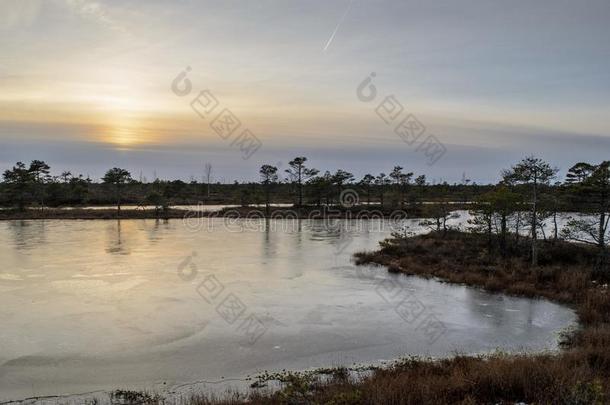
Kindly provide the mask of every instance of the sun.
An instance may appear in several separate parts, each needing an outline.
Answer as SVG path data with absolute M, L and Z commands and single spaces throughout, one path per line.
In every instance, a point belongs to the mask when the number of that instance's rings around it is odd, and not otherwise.
M 139 121 L 133 117 L 129 117 L 125 114 L 116 113 L 106 118 L 99 131 L 98 135 L 102 142 L 109 143 L 121 147 L 128 147 L 147 142 L 145 130 L 139 125 Z
M 114 144 L 125 147 L 128 146 L 132 146 L 141 142 L 137 132 L 130 128 L 124 127 L 120 127 L 113 128 L 108 131 L 107 137 L 107 141 Z
M 98 134 L 98 136 L 102 142 L 109 143 L 121 147 L 127 147 L 147 142 L 147 132 L 142 126 L 142 118 L 126 110 L 122 111 L 113 111 L 105 115 L 102 120 Z

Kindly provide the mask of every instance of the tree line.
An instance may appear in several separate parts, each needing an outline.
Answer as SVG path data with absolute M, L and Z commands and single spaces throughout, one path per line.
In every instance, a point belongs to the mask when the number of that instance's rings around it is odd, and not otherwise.
M 207 203 L 248 205 L 255 204 L 290 203 L 297 207 L 308 205 L 329 205 L 338 204 L 341 191 L 347 188 L 353 188 L 359 193 L 361 202 L 391 207 L 404 207 L 422 200 L 451 199 L 466 202 L 490 187 L 485 185 L 478 186 L 466 179 L 459 184 L 451 185 L 447 183 L 430 184 L 423 174 L 417 176 L 396 165 L 388 173 L 368 174 L 357 180 L 352 173 L 342 169 L 332 172 L 309 167 L 307 157 L 296 157 L 288 163 L 288 168 L 282 171 L 275 166 L 266 164 L 259 169 L 260 181 L 226 184 L 212 181 L 213 167 L 209 164 L 205 165 L 201 181 L 162 180 L 156 178 L 151 182 L 134 178 L 128 170 L 120 168 L 112 168 L 102 177 L 101 182 L 95 182 L 88 176 L 79 175 L 66 171 L 54 176 L 50 174 L 50 166 L 43 161 L 35 160 L 28 165 L 20 161 L 3 173 L 3 181 L 0 185 L 0 205 L 16 207 L 20 211 L 32 206 L 41 209 L 45 207 L 111 204 L 143 204 L 163 207 L 168 205 Z
M 607 261 L 610 184 L 610 162 L 592 163 L 580 162 L 570 167 L 564 179 L 557 179 L 558 169 L 539 158 L 529 156 L 502 172 L 500 181 L 494 185 L 478 185 L 465 179 L 459 184 L 429 184 L 424 174 L 416 175 L 400 166 L 394 166 L 389 173 L 367 174 L 357 180 L 353 174 L 341 168 L 333 173 L 310 167 L 306 157 L 301 156 L 291 160 L 283 173 L 275 165 L 265 164 L 259 168 L 260 182 L 225 184 L 211 183 L 212 165 L 205 165 L 203 182 L 192 181 L 188 183 L 178 180 L 169 181 L 156 179 L 151 183 L 134 179 L 129 171 L 121 168 L 109 169 L 98 184 L 89 178 L 67 172 L 52 177 L 48 163 L 34 159 L 29 165 L 19 162 L 3 173 L 3 180 L 0 186 L 0 204 L 23 210 L 32 206 L 42 209 L 46 206 L 114 203 L 119 211 L 124 203 L 153 205 L 157 210 L 166 209 L 170 204 L 203 202 L 247 205 L 256 204 L 291 203 L 297 207 L 309 205 L 337 205 L 342 191 L 347 188 L 355 189 L 367 206 L 398 208 L 408 210 L 417 207 L 429 219 L 427 223 L 437 231 L 447 232 L 447 222 L 455 208 L 452 202 L 470 202 L 472 230 L 488 236 L 488 249 L 503 255 L 528 240 L 532 265 L 538 264 L 538 243 L 540 239 L 551 241 L 563 239 L 594 245 L 599 249 L 599 264 L 605 266 Z M 558 222 L 558 213 L 570 211 L 573 215 L 561 230 Z M 421 205 L 426 201 L 435 204 Z

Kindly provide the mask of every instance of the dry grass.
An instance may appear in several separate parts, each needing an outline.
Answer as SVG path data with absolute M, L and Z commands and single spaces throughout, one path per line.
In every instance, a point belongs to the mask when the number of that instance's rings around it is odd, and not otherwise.
M 246 206 L 242 207 L 227 207 L 217 211 L 208 211 L 197 213 L 201 217 L 223 217 L 228 216 L 254 220 L 266 217 L 281 219 L 320 219 L 324 218 L 351 219 L 362 219 L 386 217 L 401 215 L 418 217 L 422 215 L 420 207 L 410 207 L 405 211 L 400 212 L 390 207 L 368 206 L 356 206 L 349 208 L 339 206 L 333 207 L 318 206 L 288 207 L 273 207 L 267 212 L 264 206 Z M 31 208 L 21 211 L 14 209 L 0 209 L 0 220 L 61 219 L 117 219 L 117 210 L 113 208 L 91 209 L 92 208 L 71 207 L 74 209 L 50 208 L 41 209 Z M 120 219 L 154 219 L 158 217 L 164 219 L 182 219 L 188 211 L 170 208 L 157 214 L 153 208 L 124 208 L 120 212 Z M 455 204 L 454 209 L 462 209 L 468 207 Z
M 47 208 L 43 210 L 35 209 L 28 209 L 24 211 L 12 210 L 0 210 L 0 221 L 5 220 L 34 220 L 51 219 L 74 220 L 105 220 L 128 219 L 182 219 L 187 211 L 182 210 L 172 209 L 157 214 L 154 209 L 122 209 L 119 217 L 116 209 L 93 209 L 81 208 L 67 209 Z

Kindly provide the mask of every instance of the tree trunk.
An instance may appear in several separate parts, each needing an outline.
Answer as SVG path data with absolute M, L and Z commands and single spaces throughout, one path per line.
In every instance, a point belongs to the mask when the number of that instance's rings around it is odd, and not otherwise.
M 265 188 L 266 204 L 266 213 L 267 217 L 269 216 L 270 212 L 270 186 L 267 184 Z
M 506 212 L 502 212 L 501 215 L 501 236 L 500 243 L 501 247 L 502 255 L 506 255 L 506 246 L 507 226 L 507 216 Z
M 515 244 L 517 247 L 518 248 L 520 236 L 520 231 L 521 215 L 521 211 L 517 211 L 517 217 L 515 223 Z
M 607 206 L 606 208 L 607 203 L 606 202 L 607 198 L 605 190 L 601 194 L 600 215 L 599 226 L 598 243 L 600 248 L 603 249 L 605 246 L 605 218 L 606 212 Z
M 600 214 L 598 235 L 599 259 L 599 265 L 600 269 L 604 269 L 606 262 L 605 234 L 606 210 L 606 204 L 607 196 L 605 190 L 601 194 L 601 205 Z
M 536 267 L 538 265 L 537 244 L 537 178 L 534 178 L 533 203 L 532 209 L 531 228 L 531 248 L 532 262 L 532 266 Z
M 117 216 L 120 216 L 121 208 L 121 198 L 120 189 L 118 185 L 117 188 Z
M 302 183 L 302 169 L 299 165 L 298 174 L 298 206 L 301 207 L 303 203 L 303 197 L 302 188 L 303 190 Z
M 41 200 L 40 202 L 41 204 L 41 211 L 44 212 L 44 192 L 45 192 L 44 188 L 44 184 L 40 182 L 39 178 L 38 181 L 40 185 L 41 191 L 40 189 L 41 197 L 40 196 Z
M 303 204 L 302 186 L 301 182 L 299 180 L 298 187 L 298 205 L 300 208 Z

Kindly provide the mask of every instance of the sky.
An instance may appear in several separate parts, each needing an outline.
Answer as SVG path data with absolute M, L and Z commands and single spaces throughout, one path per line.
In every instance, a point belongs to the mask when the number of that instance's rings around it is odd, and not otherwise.
M 325 170 L 345 169 L 357 175 L 387 173 L 397 164 L 432 181 L 459 182 L 464 176 L 479 183 L 496 182 L 499 172 L 528 154 L 538 155 L 564 171 L 578 161 L 596 162 L 610 158 L 610 1 L 516 0 L 512 2 L 483 0 L 262 0 L 258 1 L 0 0 L 0 171 L 9 168 L 17 161 L 46 160 L 56 174 L 66 170 L 99 178 L 108 167 L 126 167 L 135 177 L 201 179 L 205 163 L 212 163 L 214 181 L 256 180 L 261 164 L 273 164 L 283 171 L 294 156 L 308 156 L 310 165 Z M 405 140 L 394 131 L 403 119 L 414 120 L 424 132 Z M 240 125 L 231 132 L 220 125 L 228 110 Z M 368 102 L 361 89 L 369 95 L 372 87 L 376 96 Z M 370 87 L 360 84 L 371 77 Z

